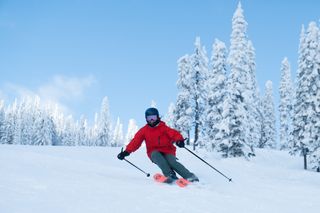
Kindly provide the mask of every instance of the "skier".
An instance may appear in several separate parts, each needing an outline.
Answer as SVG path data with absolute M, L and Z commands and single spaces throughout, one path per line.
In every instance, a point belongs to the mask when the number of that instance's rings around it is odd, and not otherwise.
M 180 163 L 176 160 L 176 147 L 172 144 L 175 143 L 178 147 L 183 148 L 184 146 L 184 140 L 182 135 L 176 130 L 169 127 L 162 121 L 160 119 L 158 110 L 155 108 L 148 108 L 145 112 L 145 116 L 147 124 L 139 130 L 131 141 L 126 147 L 125 151 L 121 151 L 118 155 L 118 159 L 122 160 L 131 153 L 137 150 L 141 145 L 144 140 L 145 142 L 148 156 L 154 164 L 155 163 L 162 171 L 163 175 L 167 177 L 168 182 L 172 182 L 177 179 L 176 173 L 191 182 L 198 181 L 200 180 L 197 177 L 187 169 Z

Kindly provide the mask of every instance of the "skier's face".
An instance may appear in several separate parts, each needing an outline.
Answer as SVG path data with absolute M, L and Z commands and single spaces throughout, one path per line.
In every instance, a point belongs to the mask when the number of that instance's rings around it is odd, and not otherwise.
M 153 120 L 153 122 L 157 120 L 157 115 L 148 115 L 146 118 L 147 122 L 152 122 Z
M 148 115 L 146 118 L 147 123 L 151 126 L 153 126 L 157 123 L 158 117 L 157 115 Z

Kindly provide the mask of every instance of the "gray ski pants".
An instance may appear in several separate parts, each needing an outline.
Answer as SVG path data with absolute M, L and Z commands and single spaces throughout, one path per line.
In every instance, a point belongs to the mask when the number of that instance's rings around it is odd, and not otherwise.
M 170 154 L 166 154 L 156 151 L 155 151 L 151 153 L 151 158 L 152 162 L 156 164 L 162 171 L 162 172 L 165 176 L 169 176 L 173 171 L 178 173 L 181 176 L 186 179 L 194 175 L 180 163 L 177 160 L 175 156 Z

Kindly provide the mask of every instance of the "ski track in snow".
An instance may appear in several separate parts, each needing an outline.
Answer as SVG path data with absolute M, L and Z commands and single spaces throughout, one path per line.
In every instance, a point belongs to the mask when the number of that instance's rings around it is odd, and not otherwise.
M 93 213 L 112 212 L 123 213 L 127 212 L 136 213 L 150 212 L 155 213 L 210 213 L 214 212 L 239 213 L 313 212 L 318 212 L 320 208 L 320 174 L 312 171 L 303 170 L 303 159 L 299 157 L 292 157 L 283 151 L 265 150 L 256 150 L 257 156 L 249 161 L 241 158 L 221 159 L 214 154 L 201 151 L 198 154 L 215 167 L 234 181 L 230 182 L 225 178 L 183 149 L 177 149 L 177 156 L 183 164 L 200 178 L 200 182 L 192 184 L 182 189 L 175 184 L 171 185 L 156 183 L 151 176 L 160 170 L 147 157 L 143 148 L 130 155 L 127 159 L 151 174 L 150 178 L 127 163 L 116 158 L 120 148 L 98 147 L 74 147 L 30 146 L 0 145 L 0 213 L 57 213 L 71 212 L 78 213 Z

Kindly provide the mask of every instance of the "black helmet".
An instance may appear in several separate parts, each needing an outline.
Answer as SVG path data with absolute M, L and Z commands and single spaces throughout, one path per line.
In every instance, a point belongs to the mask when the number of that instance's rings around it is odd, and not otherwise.
M 159 117 L 159 113 L 157 109 L 152 107 L 153 108 L 148 108 L 145 112 L 145 117 L 149 116 L 150 115 L 157 115 L 157 117 Z

